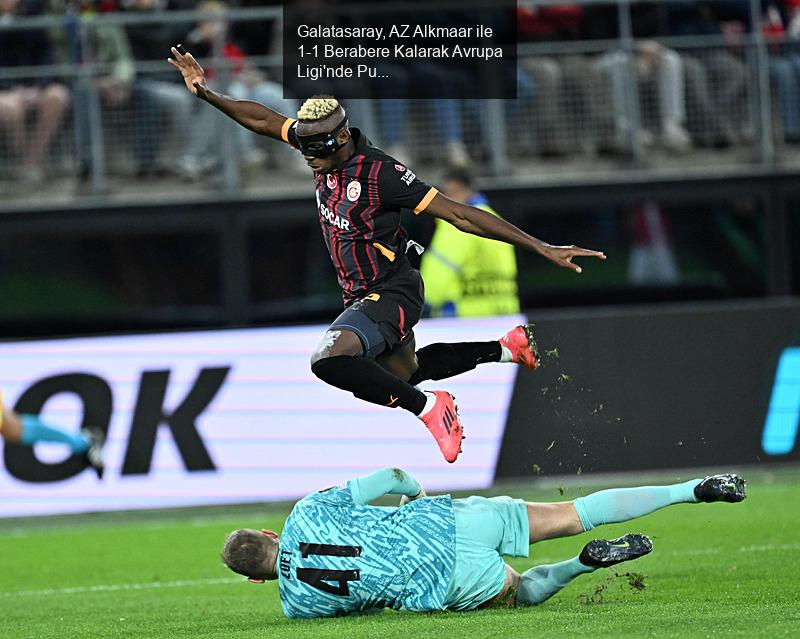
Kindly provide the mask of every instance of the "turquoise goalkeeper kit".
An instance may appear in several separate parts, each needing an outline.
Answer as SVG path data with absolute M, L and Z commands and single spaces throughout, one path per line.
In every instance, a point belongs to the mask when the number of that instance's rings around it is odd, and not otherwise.
M 447 587 L 451 579 L 455 557 L 455 525 L 450 496 L 417 500 L 401 508 L 367 506 L 359 488 L 367 477 L 307 496 L 296 504 L 285 524 L 281 537 L 278 561 L 280 596 L 284 613 L 291 618 L 333 616 L 386 607 L 415 611 L 443 609 Z
M 287 519 L 281 536 L 278 560 L 279 589 L 283 610 L 288 617 L 303 618 L 349 614 L 388 607 L 399 610 L 422 611 L 475 608 L 497 594 L 504 584 L 505 570 L 501 554 L 528 556 L 528 521 L 524 503 L 519 499 L 474 497 L 458 501 L 445 496 L 420 499 L 399 508 L 367 505 L 371 501 L 387 493 L 414 496 L 421 490 L 416 481 L 403 471 L 386 469 L 310 495 L 298 502 Z

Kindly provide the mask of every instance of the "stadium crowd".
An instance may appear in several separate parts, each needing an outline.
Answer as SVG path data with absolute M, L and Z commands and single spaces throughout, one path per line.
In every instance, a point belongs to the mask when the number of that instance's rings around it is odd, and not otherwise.
M 111 158 L 121 154 L 130 159 L 122 172 L 146 179 L 169 174 L 198 179 L 219 167 L 223 150 L 233 151 L 243 170 L 266 165 L 299 174 L 304 166 L 288 149 L 265 145 L 248 131 L 227 129 L 220 114 L 199 106 L 164 62 L 171 45 L 182 41 L 205 65 L 213 87 L 235 97 L 254 99 L 284 113 L 293 113 L 297 104 L 283 97 L 280 68 L 257 62 L 281 54 L 281 25 L 278 19 L 227 22 L 221 15 L 226 9 L 281 5 L 278 1 L 233 0 L 0 0 L 0 178 L 39 184 L 57 167 L 75 174 L 79 186 L 87 187 L 96 163 L 107 163 L 111 172 L 121 169 Z M 758 116 L 753 110 L 754 71 L 745 38 L 752 25 L 749 0 L 680 0 L 632 5 L 633 49 L 621 47 L 617 4 L 581 6 L 578 2 L 543 8 L 524 0 L 516 7 L 520 58 L 516 81 L 518 100 L 506 103 L 506 125 L 514 141 L 508 153 L 549 158 L 604 154 L 627 156 L 636 148 L 684 154 L 695 148 L 719 148 L 755 143 Z M 439 86 L 458 96 L 460 79 L 442 64 L 426 63 L 393 70 L 393 79 L 419 100 L 383 98 L 381 85 L 376 85 L 374 100 L 352 100 L 348 105 L 351 121 L 364 127 L 389 153 L 406 162 L 430 160 L 464 168 L 486 157 L 486 137 L 477 100 L 430 99 Z M 762 0 L 764 30 L 768 45 L 768 70 L 775 99 L 777 136 L 786 143 L 800 143 L 800 0 Z M 159 15 L 175 10 L 199 10 L 206 15 L 184 22 L 109 23 L 97 18 L 112 12 Z M 19 16 L 57 16 L 51 27 L 13 29 Z M 710 45 L 697 40 L 671 49 L 660 42 L 673 36 L 710 36 Z M 595 52 L 570 52 L 568 44 L 580 41 L 598 41 Z M 562 48 L 552 55 L 542 55 L 528 45 L 560 43 Z M 307 16 L 328 9 L 320 0 L 303 0 Z M 30 69 L 50 66 L 38 74 Z

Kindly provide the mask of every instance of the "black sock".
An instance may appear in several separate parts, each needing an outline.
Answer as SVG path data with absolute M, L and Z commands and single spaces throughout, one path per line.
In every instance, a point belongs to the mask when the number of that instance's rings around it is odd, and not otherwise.
M 335 356 L 319 360 L 311 366 L 313 373 L 322 380 L 331 385 L 350 392 L 358 398 L 379 405 L 404 408 L 418 416 L 423 410 L 428 399 L 423 392 L 384 369 L 374 361 L 365 357 Z
M 473 369 L 479 364 L 489 362 L 499 362 L 501 355 L 501 347 L 499 341 L 489 342 L 439 343 L 427 346 L 416 352 L 419 368 L 409 381 L 413 386 L 425 380 L 438 380 L 454 376 Z

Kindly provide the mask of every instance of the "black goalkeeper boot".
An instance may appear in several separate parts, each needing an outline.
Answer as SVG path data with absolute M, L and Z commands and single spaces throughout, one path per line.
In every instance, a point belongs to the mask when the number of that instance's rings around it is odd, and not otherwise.
M 652 551 L 653 547 L 652 541 L 644 534 L 629 533 L 620 538 L 611 540 L 603 540 L 597 539 L 589 542 L 579 555 L 579 561 L 587 566 L 602 567 L 607 567 L 644 556 Z
M 734 503 L 743 501 L 746 497 L 746 481 L 734 474 L 720 474 L 707 477 L 700 482 L 694 489 L 695 496 L 702 502 L 716 502 L 720 501 Z

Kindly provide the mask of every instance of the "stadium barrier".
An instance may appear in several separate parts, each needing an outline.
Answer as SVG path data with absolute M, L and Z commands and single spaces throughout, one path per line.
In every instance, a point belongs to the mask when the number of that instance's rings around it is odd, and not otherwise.
M 762 301 L 610 309 L 569 313 L 549 312 L 533 317 L 545 365 L 534 375 L 518 375 L 495 477 L 500 479 L 588 473 L 737 465 L 800 460 L 800 448 L 796 444 L 800 407 L 800 304 L 796 301 Z
M 423 386 L 446 388 L 457 396 L 467 434 L 464 455 L 453 465 L 445 464 L 426 430 L 406 413 L 365 404 L 316 380 L 309 370 L 308 357 L 325 327 L 256 329 L 3 343 L 0 385 L 9 404 L 67 428 L 93 424 L 108 432 L 106 476 L 101 481 L 57 444 L 39 444 L 33 449 L 5 444 L 0 481 L 0 516 L 288 500 L 382 466 L 403 466 L 434 491 L 488 488 L 495 480 L 534 479 L 541 476 L 749 464 L 800 459 L 796 442 L 800 411 L 800 303 L 790 300 L 544 312 L 534 317 L 543 366 L 535 373 L 508 366 L 484 366 L 455 379 Z M 495 338 L 521 317 L 474 320 L 427 320 L 417 328 L 418 344 Z

